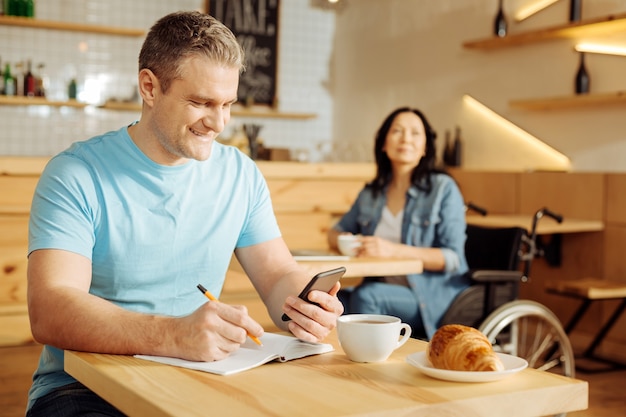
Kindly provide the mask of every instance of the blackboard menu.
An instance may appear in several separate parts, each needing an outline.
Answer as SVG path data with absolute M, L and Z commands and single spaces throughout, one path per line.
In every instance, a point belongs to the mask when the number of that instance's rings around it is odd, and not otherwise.
M 238 100 L 245 104 L 255 104 L 274 105 L 276 100 L 277 82 L 278 25 L 279 7 L 279 0 L 210 0 L 209 5 L 209 13 L 230 28 L 244 49 L 246 58 L 245 62 L 246 70 L 241 76 L 238 91 Z

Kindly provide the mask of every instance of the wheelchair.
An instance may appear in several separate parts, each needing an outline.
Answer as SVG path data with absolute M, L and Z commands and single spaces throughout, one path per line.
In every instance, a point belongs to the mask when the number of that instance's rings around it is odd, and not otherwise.
M 543 251 L 537 245 L 536 225 L 543 216 L 549 216 L 561 223 L 561 216 L 544 208 L 537 211 L 534 215 L 531 232 L 519 227 L 503 228 L 490 228 L 471 225 L 467 225 L 466 257 L 470 269 L 468 273 L 471 285 L 457 296 L 442 319 L 441 324 L 462 324 L 474 327 L 483 332 L 494 346 L 494 350 L 527 359 L 530 367 L 570 377 L 575 376 L 574 353 L 568 337 L 556 315 L 546 307 L 534 301 L 518 299 L 520 284 L 527 282 L 532 260 L 536 257 L 543 256 Z

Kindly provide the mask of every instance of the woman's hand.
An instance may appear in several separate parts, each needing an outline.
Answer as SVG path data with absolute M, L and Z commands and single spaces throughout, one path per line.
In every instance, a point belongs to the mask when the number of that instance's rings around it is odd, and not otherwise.
M 362 244 L 358 251 L 357 257 L 372 257 L 389 258 L 397 256 L 397 245 L 389 240 L 374 236 L 361 236 L 360 240 Z

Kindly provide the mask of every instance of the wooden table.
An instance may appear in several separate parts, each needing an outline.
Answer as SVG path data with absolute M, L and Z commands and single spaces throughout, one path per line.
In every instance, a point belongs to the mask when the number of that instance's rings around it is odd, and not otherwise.
M 421 273 L 423 270 L 423 265 L 422 260 L 406 258 L 371 258 L 353 257 L 348 259 L 311 261 L 307 260 L 297 260 L 298 264 L 310 271 L 314 273 L 343 266 L 347 269 L 344 277 L 349 278 L 353 277 L 374 276 L 384 276 L 401 275 Z
M 537 224 L 537 235 L 587 232 L 602 231 L 604 228 L 602 221 L 564 218 L 562 223 L 558 223 L 553 219 L 547 216 L 540 219 Z M 467 224 L 488 227 L 520 227 L 524 228 L 530 232 L 532 227 L 533 215 L 505 215 L 489 214 L 485 216 L 475 215 L 467 215 L 466 220 Z
M 478 417 L 482 416 L 533 417 L 585 409 L 588 405 L 588 383 L 532 369 L 528 369 L 500 381 L 483 383 L 465 383 L 441 381 L 426 376 L 405 361 L 406 355 L 426 349 L 426 343 L 412 338 L 385 362 L 360 364 L 349 361 L 339 346 L 334 331 L 328 341 L 337 348 L 334 352 L 284 363 L 270 363 L 254 369 L 230 376 L 220 376 L 146 361 L 127 356 L 72 352 L 65 351 L 65 370 L 94 391 L 130 416 L 179 417 L 215 415 L 250 416 L 326 416 L 443 416 Z
M 342 287 L 357 285 L 363 277 L 403 275 L 412 274 L 417 274 L 423 272 L 423 262 L 417 259 L 401 258 L 371 258 L 351 257 L 350 259 L 309 261 L 310 260 L 297 260 L 299 264 L 313 275 L 319 272 L 336 268 L 342 266 L 346 268 L 346 272 L 342 279 Z

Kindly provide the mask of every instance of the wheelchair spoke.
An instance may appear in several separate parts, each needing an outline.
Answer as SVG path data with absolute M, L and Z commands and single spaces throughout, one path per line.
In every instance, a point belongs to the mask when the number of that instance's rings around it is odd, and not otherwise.
M 542 366 L 534 368 L 543 371 L 547 371 L 551 370 L 557 366 L 559 366 L 561 363 L 560 359 L 554 359 L 548 362 L 545 362 Z
M 535 347 L 532 352 L 527 359 L 531 367 L 535 368 L 539 368 L 536 364 L 543 362 L 542 357 L 544 353 L 548 349 L 553 346 L 554 336 L 550 331 L 543 338 L 540 345 Z M 541 334 L 537 331 L 537 335 Z

